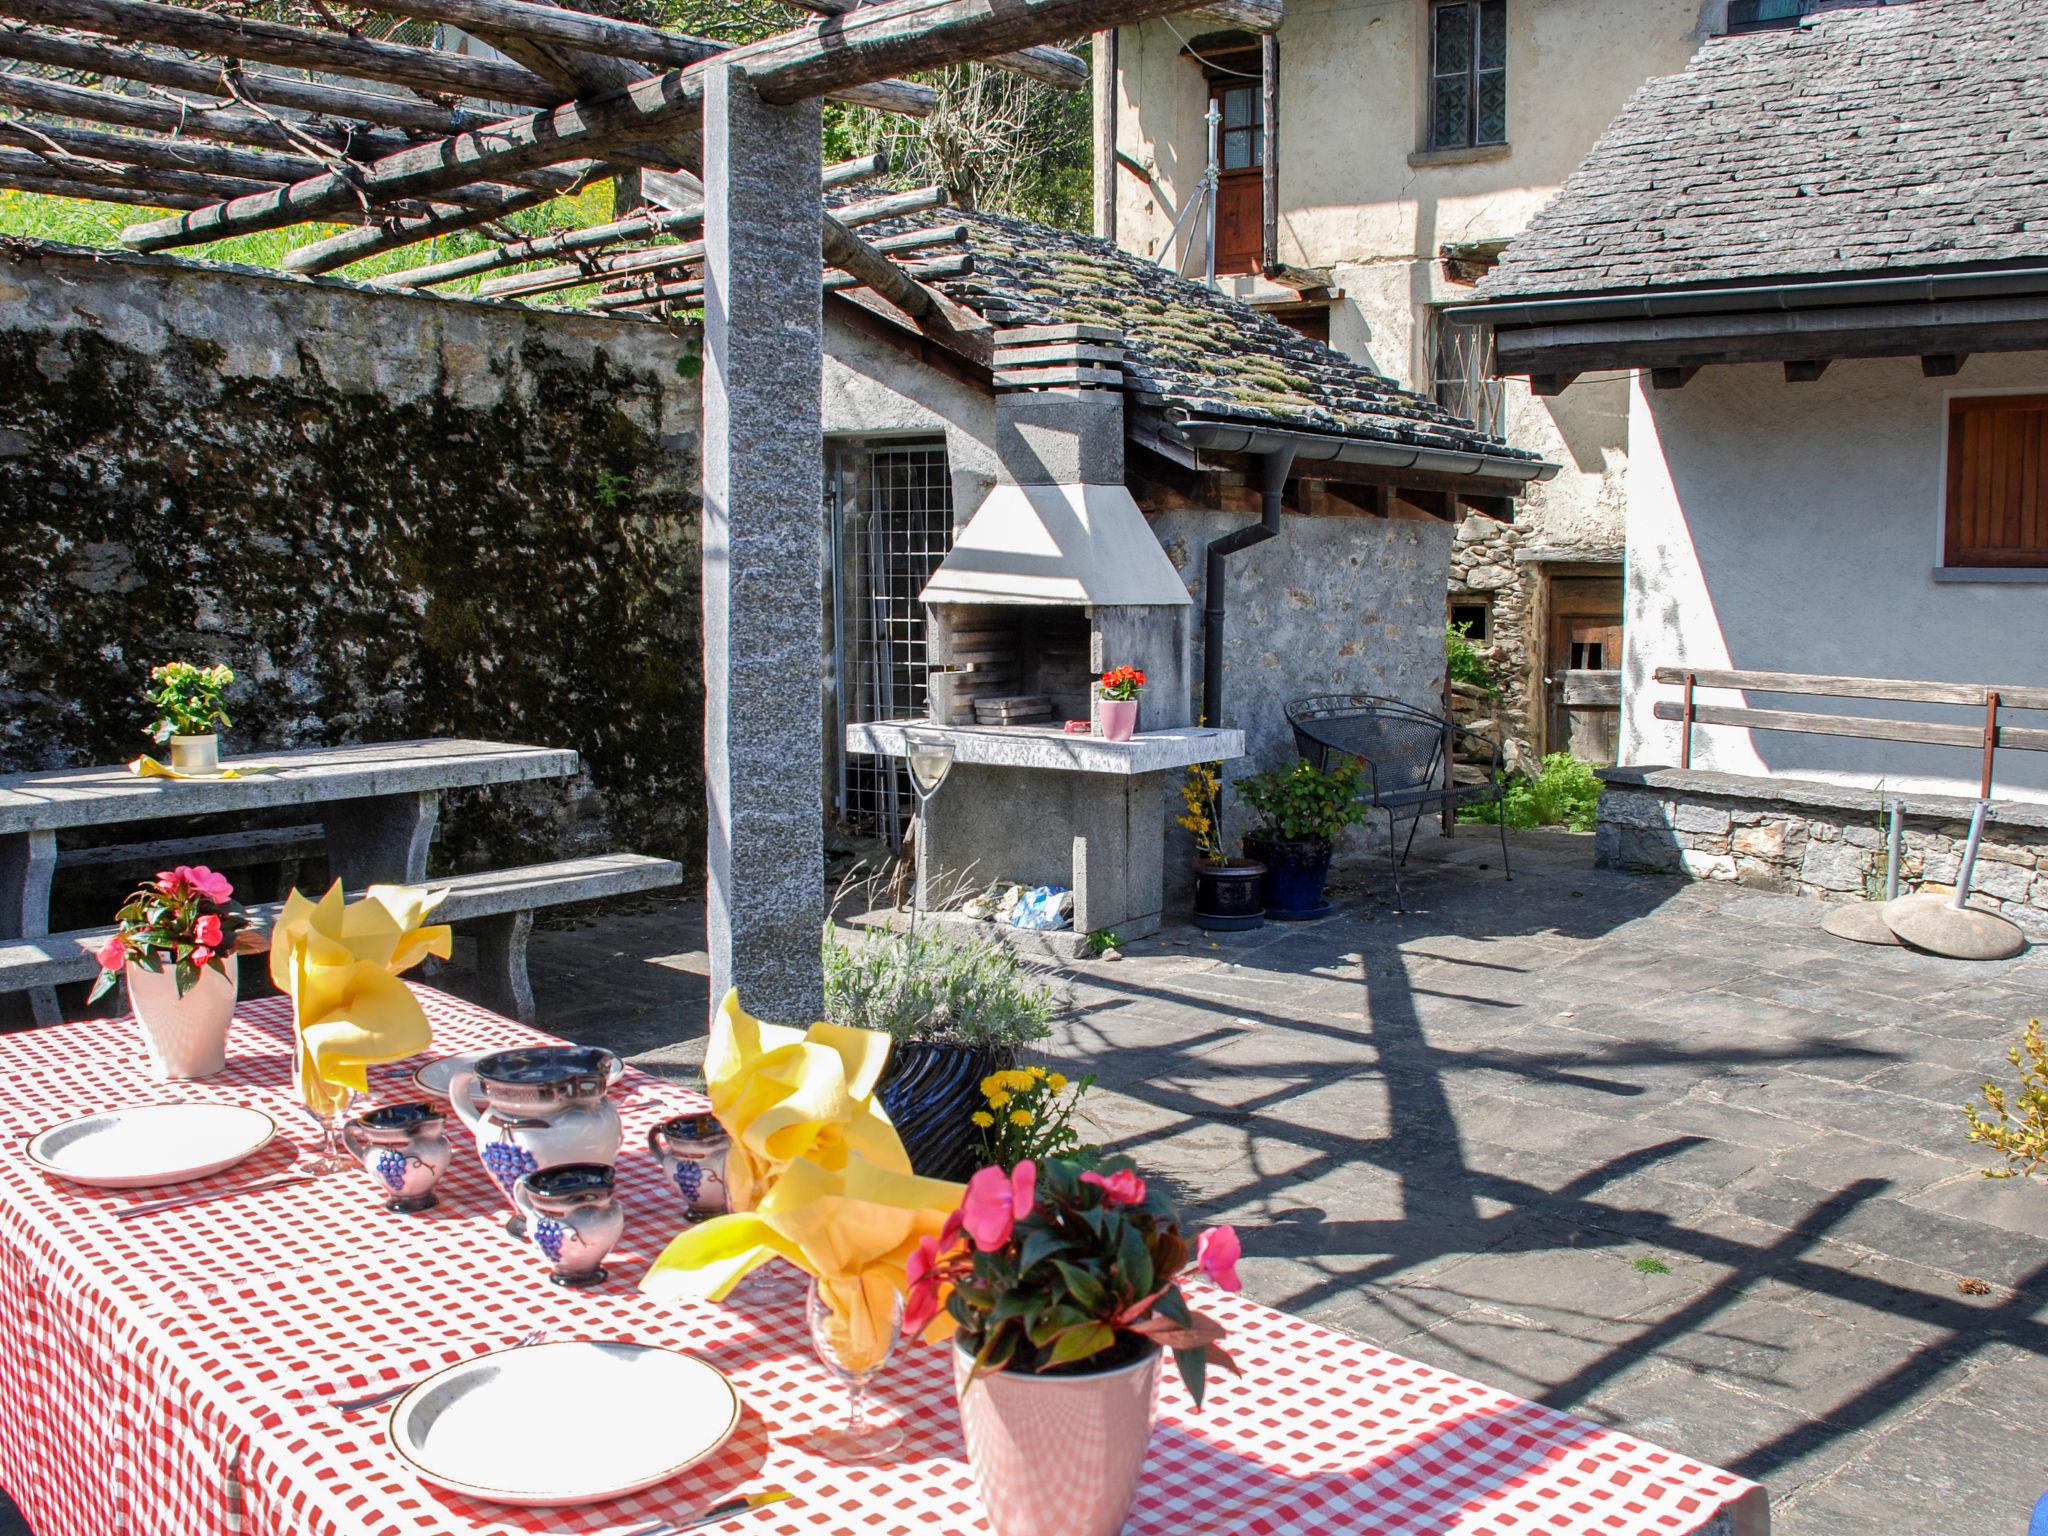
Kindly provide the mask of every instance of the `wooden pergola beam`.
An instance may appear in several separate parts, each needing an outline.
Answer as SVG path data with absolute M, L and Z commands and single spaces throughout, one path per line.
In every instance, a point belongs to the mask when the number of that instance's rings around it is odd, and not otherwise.
M 236 196 L 265 185 L 262 181 L 88 158 L 66 154 L 54 155 L 16 148 L 0 148 L 0 171 L 62 178 L 78 184 L 123 188 L 135 191 L 218 198 Z
M 152 0 L 0 0 L 0 14 L 26 21 L 98 33 L 122 40 L 159 44 L 227 58 L 248 59 L 383 81 L 433 93 L 468 95 L 490 101 L 546 106 L 561 100 L 556 85 L 522 66 L 474 58 L 445 50 L 428 49 L 247 18 L 225 16 Z
M 322 162 L 306 155 L 237 148 L 185 138 L 174 139 L 145 134 L 127 134 L 0 115 L 0 142 L 40 152 L 48 148 L 103 160 L 241 178 L 260 183 L 287 182 L 324 169 Z
M 826 262 L 911 318 L 922 332 L 954 350 L 982 361 L 993 360 L 992 328 L 987 321 L 906 272 L 828 213 L 823 220 L 823 249 Z
M 518 242 L 445 262 L 394 273 L 375 280 L 374 286 L 400 288 L 428 286 L 656 234 L 681 232 L 701 227 L 705 213 L 701 204 L 681 210 L 649 210 L 611 223 Z M 853 159 L 825 169 L 821 183 L 827 189 L 881 175 L 890 164 L 885 152 Z
M 0 164 L 0 187 L 34 193 L 92 201 L 158 208 L 198 207 L 215 200 L 211 197 L 94 184 L 76 181 L 54 171 L 49 174 Z
M 705 250 L 701 240 L 586 257 L 575 263 L 485 282 L 478 291 L 480 297 L 507 298 L 570 289 L 607 277 L 655 271 L 701 261 Z M 933 186 L 846 206 L 835 212 L 844 226 L 850 228 L 941 206 L 949 199 L 943 189 Z
M 892 257 L 903 253 L 926 250 L 965 241 L 968 231 L 964 223 L 908 232 L 866 243 L 866 248 L 876 253 Z M 634 268 L 627 271 L 600 275 L 609 286 L 625 280 L 634 284 L 629 293 L 671 284 L 678 280 L 673 275 L 689 263 L 702 262 L 703 250 L 700 243 L 687 261 L 672 261 L 656 268 Z M 608 286 L 606 291 L 591 301 L 591 308 L 618 308 L 619 292 Z M 586 277 L 585 281 L 596 281 L 599 277 Z
M 988 59 L 988 63 L 1060 89 L 1075 91 L 1086 89 L 1090 81 L 1090 68 L 1086 61 L 1067 50 L 1049 45 L 1040 45 Z M 860 6 L 865 0 L 789 0 L 794 4 L 815 14 L 829 17 L 846 14 Z
M 1121 24 L 1171 12 L 1182 0 L 1013 0 L 994 10 L 990 0 L 889 0 L 816 25 L 732 50 L 711 60 L 590 98 L 414 147 L 377 161 L 358 176 L 325 175 L 257 196 L 235 199 L 173 219 L 129 227 L 123 241 L 142 249 L 160 249 L 319 218 L 365 195 L 375 200 L 425 196 L 480 178 L 509 179 L 516 174 L 652 133 L 657 137 L 702 105 L 706 67 L 737 68 L 766 102 L 789 102 L 827 95 L 909 70 L 940 66 L 1088 29 L 1090 22 Z M 51 4 L 56 0 L 0 0 L 0 4 Z
M 494 121 L 494 115 L 432 103 L 415 95 L 359 89 L 328 82 L 315 83 L 284 74 L 244 66 L 235 71 L 236 87 L 248 100 L 313 115 L 442 135 Z M 11 25 L 0 27 L 0 58 L 119 78 L 220 99 L 227 98 L 222 66 L 144 50 Z
M 653 310 L 677 303 L 701 303 L 705 282 L 700 278 L 654 284 L 633 294 L 605 295 L 593 300 L 590 307 L 614 314 L 634 313 L 643 309 Z M 902 266 L 901 271 L 918 282 L 933 281 L 970 275 L 975 268 L 971 254 L 962 255 Z M 821 286 L 825 293 L 842 293 L 866 286 L 852 275 L 836 269 L 829 269 L 822 275 Z
M 391 216 L 288 252 L 281 264 L 286 271 L 303 274 L 323 273 L 429 238 L 466 229 L 554 200 L 558 193 L 542 190 L 525 190 L 495 209 L 436 206 L 425 214 Z
M 729 45 L 689 34 L 668 31 L 559 6 L 533 3 L 529 0 L 365 0 L 382 12 L 449 23 L 479 34 L 508 34 L 558 43 L 587 52 L 678 68 L 728 50 Z
M 164 134 L 243 144 L 290 153 L 304 153 L 304 143 L 278 122 L 237 107 L 207 107 L 84 87 L 12 72 L 0 72 L 0 104 L 47 114 Z M 293 123 L 292 128 L 340 153 L 373 156 L 394 153 L 416 142 L 402 135 L 378 132 L 347 132 L 319 122 Z

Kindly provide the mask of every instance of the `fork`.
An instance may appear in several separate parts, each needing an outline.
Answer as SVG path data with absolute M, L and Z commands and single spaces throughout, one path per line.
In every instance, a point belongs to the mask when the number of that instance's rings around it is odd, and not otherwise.
M 147 1201 L 113 1210 L 110 1214 L 116 1219 L 126 1219 L 236 1195 L 257 1192 L 319 1178 L 317 1173 L 307 1170 L 288 1170 L 255 1180 L 222 1188 Z
M 336 1401 L 331 1406 L 342 1412 L 354 1412 L 374 1408 L 404 1395 L 424 1377 L 416 1377 L 397 1386 L 356 1398 Z M 509 1348 L 516 1349 L 545 1342 L 553 1330 L 546 1326 L 532 1330 L 515 1340 Z

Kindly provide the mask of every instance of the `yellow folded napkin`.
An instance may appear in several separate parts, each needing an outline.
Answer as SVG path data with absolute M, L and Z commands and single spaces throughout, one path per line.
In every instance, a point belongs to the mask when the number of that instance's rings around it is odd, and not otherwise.
M 911 1166 L 897 1134 L 874 1096 L 891 1043 L 887 1034 L 820 1022 L 804 1030 L 764 1023 L 744 1012 L 736 991 L 728 992 L 713 1023 L 703 1068 L 714 1114 L 733 1138 L 725 1172 L 731 1209 L 744 1212 L 759 1207 L 783 1170 L 802 1157 L 829 1172 L 840 1171 L 856 1153 L 879 1169 L 908 1175 Z
M 653 1297 L 720 1300 L 756 1266 L 778 1255 L 817 1278 L 835 1322 L 832 1344 L 841 1364 L 854 1373 L 872 1369 L 887 1355 L 895 1298 L 906 1289 L 907 1259 L 925 1236 L 937 1236 L 965 1193 L 962 1185 L 877 1166 L 858 1152 L 848 1151 L 839 1170 L 829 1170 L 806 1158 L 787 1165 L 755 1211 L 718 1217 L 681 1233 L 649 1268 L 640 1288 Z
M 427 1049 L 432 1030 L 422 1007 L 397 974 L 431 954 L 447 958 L 452 934 L 446 925 L 423 926 L 422 920 L 446 895 L 394 884 L 372 886 L 360 901 L 347 903 L 338 880 L 317 904 L 295 891 L 288 899 L 271 939 L 270 972 L 274 984 L 293 999 L 302 1080 L 310 1095 L 316 1085 L 367 1092 L 367 1065 L 404 1058 Z
M 143 777 L 190 781 L 232 780 L 261 775 L 263 770 L 241 770 L 229 767 L 202 773 L 188 773 L 163 763 L 145 754 L 127 764 L 130 773 Z

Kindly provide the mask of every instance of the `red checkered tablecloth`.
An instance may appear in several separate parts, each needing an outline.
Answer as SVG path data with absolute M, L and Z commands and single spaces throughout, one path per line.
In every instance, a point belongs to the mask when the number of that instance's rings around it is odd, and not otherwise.
M 619 1182 L 630 1220 L 603 1287 L 575 1294 L 550 1285 L 538 1255 L 503 1232 L 503 1205 L 463 1133 L 436 1211 L 389 1215 L 369 1179 L 349 1174 L 118 1222 L 110 1212 L 149 1195 L 84 1190 L 43 1176 L 21 1153 L 27 1134 L 75 1115 L 135 1102 L 206 1098 L 264 1107 L 280 1120 L 281 1139 L 220 1179 L 232 1183 L 288 1166 L 315 1138 L 288 1089 L 288 1004 L 267 998 L 240 1007 L 224 1075 L 192 1084 L 149 1080 L 131 1023 L 90 1020 L 0 1038 L 0 1479 L 39 1536 L 528 1536 L 608 1536 L 697 1511 L 737 1491 L 779 1485 L 797 1497 L 727 1526 L 737 1536 L 980 1536 L 987 1532 L 961 1442 L 945 1350 L 903 1346 L 875 1387 L 910 1431 L 898 1460 L 850 1470 L 807 1453 L 805 1437 L 844 1418 L 844 1392 L 813 1357 L 802 1321 L 802 1277 L 780 1266 L 751 1278 L 725 1306 L 653 1304 L 637 1294 L 637 1278 L 681 1222 L 681 1203 L 643 1147 L 648 1125 L 703 1100 L 664 1081 L 629 1072 L 613 1092 L 627 1129 Z M 1227 1325 L 1241 1375 L 1215 1374 L 1200 1412 L 1164 1372 L 1159 1423 L 1127 1535 L 1338 1536 L 1668 1536 L 1707 1531 L 1753 1536 L 1767 1525 L 1760 1487 L 1618 1433 L 1339 1336 L 1234 1295 L 1204 1290 L 1201 1307 Z M 627 1339 L 691 1349 L 728 1373 L 747 1407 L 742 1426 L 717 1456 L 652 1491 L 603 1504 L 537 1512 L 473 1502 L 421 1485 L 391 1450 L 380 1413 L 342 1414 L 329 1404 L 501 1346 L 542 1325 L 565 1337 Z M 440 1053 L 545 1041 L 545 1035 L 422 987 Z M 372 1081 L 379 1100 L 417 1096 L 402 1067 Z

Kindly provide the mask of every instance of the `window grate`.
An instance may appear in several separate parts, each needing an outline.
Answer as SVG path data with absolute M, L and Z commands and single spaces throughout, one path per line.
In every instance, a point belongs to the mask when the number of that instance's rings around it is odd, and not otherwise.
M 1505 381 L 1495 376 L 1493 335 L 1490 327 L 1456 324 L 1446 320 L 1439 310 L 1429 311 L 1428 357 L 1433 396 L 1446 410 L 1470 422 L 1482 432 L 1499 438 L 1505 435 Z
M 841 719 L 850 722 L 919 718 L 929 711 L 926 614 L 918 596 L 953 545 L 953 508 L 948 457 L 943 443 L 875 448 L 852 458 L 851 495 L 842 509 L 835 549 L 843 653 L 838 671 Z M 902 761 L 844 752 L 841 756 L 839 811 L 852 830 L 900 848 L 914 808 L 914 796 Z

